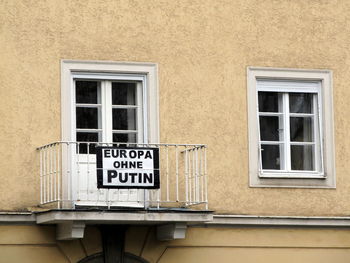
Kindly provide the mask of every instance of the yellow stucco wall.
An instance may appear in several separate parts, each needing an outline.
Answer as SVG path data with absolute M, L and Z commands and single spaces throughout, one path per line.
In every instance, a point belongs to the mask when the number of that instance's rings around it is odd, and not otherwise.
M 0 225 L 0 263 L 18 263 L 22 262 L 31 263 L 45 263 L 49 262 L 60 263 L 67 263 L 76 262 L 86 257 L 102 251 L 100 233 L 96 227 L 89 227 L 85 230 L 85 234 L 84 238 L 80 240 L 64 241 L 56 241 L 55 226 L 29 226 L 20 225 L 12 226 Z
M 348 14 L 350 10 L 350 1 L 273 1 L 244 0 L 230 1 L 219 0 L 165 1 L 124 1 L 120 0 L 92 1 L 50 0 L 45 1 L 3 0 L 0 4 L 0 131 L 1 174 L 0 195 L 0 210 L 17 210 L 38 204 L 39 194 L 38 156 L 35 147 L 60 139 L 60 59 L 67 59 L 156 62 L 159 66 L 161 142 L 200 143 L 208 144 L 209 194 L 210 208 L 220 213 L 299 215 L 348 215 L 350 211 L 350 178 L 346 169 L 350 153 L 350 142 L 347 138 L 349 124 L 350 75 L 348 71 L 350 60 L 350 38 Z M 336 190 L 312 189 L 260 189 L 248 187 L 248 156 L 246 88 L 246 66 L 257 66 L 331 69 L 334 74 L 334 100 L 337 186 Z
M 350 255 L 350 230 L 341 229 L 265 228 L 234 228 L 224 227 L 216 228 L 190 227 L 187 232 L 186 239 L 165 242 L 156 240 L 154 227 L 130 227 L 126 233 L 125 251 L 146 259 L 151 263 L 162 262 L 168 263 L 175 262 L 223 262 L 246 262 L 251 263 L 279 262 L 298 263 L 302 262 L 317 263 L 322 262 L 347 263 Z M 87 227 L 84 238 L 80 240 L 66 241 L 55 241 L 55 227 L 41 226 L 2 226 L 0 228 L 0 262 L 7 263 L 31 262 L 35 263 L 58 262 L 71 263 L 76 262 L 88 256 L 101 252 L 102 248 L 99 230 L 94 227 Z
M 232 228 L 228 227 L 214 228 L 207 228 L 195 227 L 189 228 L 186 234 L 186 239 L 166 242 L 157 241 L 155 237 L 154 229 L 151 228 L 146 236 L 140 235 L 139 239 L 144 240 L 143 245 L 138 251 L 132 243 L 130 235 L 139 232 L 143 232 L 143 228 L 135 227 L 139 230 L 132 229 L 128 231 L 129 237 L 126 241 L 126 251 L 142 257 L 151 262 L 163 262 L 167 263 L 176 262 L 218 262 L 222 263 L 237 262 L 259 263 L 272 262 L 286 262 L 291 263 L 310 262 L 314 263 L 325 262 L 348 262 L 350 254 L 350 230 L 339 229 L 335 229 L 271 228 Z

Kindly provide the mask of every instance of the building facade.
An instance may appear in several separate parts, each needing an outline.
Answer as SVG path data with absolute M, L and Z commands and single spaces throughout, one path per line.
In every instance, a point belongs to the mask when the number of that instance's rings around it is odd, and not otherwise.
M 348 18 L 350 4 L 346 1 L 223 1 L 55 1 L 5 1 L 0 2 L 0 29 L 1 133 L 0 236 L 0 262 L 259 262 L 347 262 L 350 255 L 350 198 L 349 194 L 350 180 L 346 169 L 350 155 L 350 144 L 347 138 L 349 99 L 347 66 L 350 62 Z M 103 174 L 96 152 L 109 147 L 121 150 L 127 155 L 138 154 L 138 162 L 112 163 L 120 173 Z M 130 185 L 123 188 L 106 188 L 117 181 Z M 156 161 L 151 164 L 146 162 L 147 153 Z M 159 183 L 159 189 L 151 188 Z

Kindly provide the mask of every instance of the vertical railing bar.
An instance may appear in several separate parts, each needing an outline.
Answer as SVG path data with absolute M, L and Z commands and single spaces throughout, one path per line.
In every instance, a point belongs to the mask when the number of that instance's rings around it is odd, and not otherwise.
M 110 190 L 108 187 L 107 192 L 107 207 L 109 211 L 111 205 L 110 198 Z M 119 193 L 119 188 L 118 191 Z
M 76 144 L 76 153 L 77 151 L 76 156 L 77 156 L 76 161 L 77 180 L 77 201 L 80 200 L 80 182 L 81 178 L 80 169 L 80 144 L 78 141 Z
M 161 186 L 158 190 L 157 188 L 157 209 L 161 208 L 160 207 L 161 195 Z M 161 159 L 162 152 L 160 148 L 159 149 L 159 155 Z M 161 167 L 159 164 L 159 170 Z M 159 174 L 161 174 L 160 171 L 159 172 Z
M 48 169 L 48 147 L 45 147 L 45 182 L 46 186 L 45 184 L 46 198 L 46 202 L 49 202 L 49 186 Z
M 62 147 L 60 143 L 57 144 L 58 149 L 57 156 L 57 178 L 58 182 L 57 184 L 58 202 L 58 209 L 60 209 L 61 205 L 62 195 L 61 197 L 61 193 L 62 175 L 61 173 L 62 169 L 62 165 L 60 161 L 60 156 L 62 153 L 61 147 Z
M 87 191 L 86 189 L 87 196 L 86 194 L 87 200 L 90 200 L 89 195 L 89 189 L 90 173 L 90 142 L 88 142 L 87 145 L 87 181 L 86 179 L 87 183 Z
M 54 178 L 53 176 L 54 181 L 53 185 L 54 189 L 54 200 L 56 203 L 57 199 L 57 167 L 56 160 L 57 162 L 56 151 L 56 144 L 53 144 L 53 164 Z
M 49 163 L 50 175 L 49 177 L 50 181 L 49 179 L 50 185 L 50 202 L 54 201 L 53 200 L 53 154 L 52 147 L 53 149 L 52 145 L 50 145 L 49 150 Z
M 45 185 L 45 147 L 44 147 L 41 149 L 42 153 L 42 174 L 43 176 L 42 180 L 43 186 L 42 191 L 43 189 L 42 196 L 42 203 L 44 204 L 46 202 L 45 195 L 45 190 L 46 192 Z
M 204 165 L 203 158 L 203 148 L 198 149 L 200 150 L 200 179 L 201 183 L 200 181 L 201 189 L 201 200 L 199 201 L 203 202 L 204 200 L 204 181 L 203 170 L 204 172 L 203 165 Z
M 185 159 L 184 157 L 185 161 L 185 197 L 186 203 L 184 204 L 188 205 L 188 200 L 189 196 L 188 189 L 188 162 L 187 157 L 188 159 L 188 153 L 187 146 L 185 146 Z
M 196 201 L 198 204 L 199 200 L 199 176 L 198 172 L 199 168 L 198 155 L 198 148 L 196 148 L 195 151 L 195 159 L 196 159 L 195 163 L 196 171 L 195 175 L 196 187 Z
M 204 147 L 204 164 L 205 162 L 204 168 L 204 172 L 205 188 L 205 205 L 206 203 L 205 207 L 207 211 L 208 209 L 208 190 L 207 186 L 208 182 L 207 177 L 207 149 L 208 148 Z
M 73 204 L 73 200 L 71 200 L 72 189 L 71 188 L 71 172 L 70 165 L 71 167 L 70 158 L 71 153 L 70 150 L 70 142 L 66 143 L 66 150 L 67 154 L 66 154 L 67 172 L 67 179 L 66 177 L 67 185 L 67 197 L 68 201 L 72 201 L 72 205 Z M 72 155 L 71 158 L 73 157 Z
M 41 148 L 39 153 L 40 165 L 40 204 L 43 204 L 43 182 L 42 173 L 43 175 L 42 166 L 43 166 L 42 159 L 42 150 Z
M 179 200 L 179 181 L 178 174 L 179 176 L 178 161 L 178 145 L 175 146 L 176 162 L 176 202 L 180 201 Z
M 196 190 L 197 186 L 196 181 L 196 163 L 195 148 L 193 148 L 192 151 L 192 172 L 193 188 L 193 200 L 192 204 L 195 204 L 197 200 Z
M 191 166 L 191 150 L 189 150 L 188 154 L 187 158 L 188 156 L 188 169 L 189 185 L 189 204 L 193 203 L 192 202 L 192 182 L 191 175 L 192 171 Z
M 50 160 L 51 162 L 50 157 L 50 146 L 48 146 L 47 149 L 47 165 L 46 163 L 47 167 L 47 185 L 48 183 L 47 189 L 48 195 L 47 193 L 48 198 L 47 198 L 49 203 L 50 201 L 51 203 L 51 190 L 50 192 L 51 188 L 50 179 L 51 179 L 50 177 L 51 171 Z
M 166 191 L 167 201 L 170 201 L 169 196 L 170 196 L 169 189 L 169 149 L 168 145 L 164 146 L 166 147 Z

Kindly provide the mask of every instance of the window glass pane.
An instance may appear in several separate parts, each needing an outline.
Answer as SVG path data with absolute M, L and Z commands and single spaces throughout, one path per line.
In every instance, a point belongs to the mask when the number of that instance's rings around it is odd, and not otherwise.
M 282 129 L 279 129 L 280 125 L 279 120 L 283 121 L 282 120 L 282 117 L 271 116 L 265 117 L 267 116 L 261 116 L 259 117 L 260 125 L 260 133 L 261 141 L 278 141 L 282 140 Z
M 136 135 L 138 135 L 134 133 L 124 134 L 114 133 L 113 136 L 113 142 L 124 142 L 135 143 L 136 141 Z
M 98 121 L 98 108 L 92 108 L 80 107 L 76 107 L 76 128 L 82 128 L 97 129 L 99 128 Z
M 280 154 L 282 151 L 282 146 L 280 145 L 262 145 L 261 148 L 262 163 L 262 167 L 263 169 L 267 169 L 280 170 L 281 168 L 281 159 Z
M 290 120 L 290 139 L 291 141 L 304 142 L 312 142 L 314 141 L 313 130 L 313 118 L 311 117 L 291 117 Z
M 309 93 L 290 93 L 289 96 L 290 112 L 293 113 L 313 113 L 313 109 L 312 104 L 313 94 Z
M 136 83 L 118 82 L 113 82 L 112 85 L 112 104 L 115 105 L 136 105 Z
M 99 142 L 101 137 L 99 133 L 98 132 L 94 133 L 77 132 L 76 136 L 77 138 L 77 142 Z M 77 145 L 77 152 L 84 154 L 88 153 L 87 152 L 87 149 L 88 143 L 79 143 L 79 145 Z M 95 146 L 97 145 L 92 143 L 93 144 L 89 144 L 89 153 L 94 154 L 96 153 Z
M 113 109 L 113 129 L 116 130 L 136 130 L 136 109 Z
M 281 101 L 281 94 L 280 94 L 276 92 L 259 92 L 258 95 L 259 112 L 281 112 L 282 102 Z
M 314 146 L 310 145 L 291 145 L 291 166 L 292 170 L 315 170 L 314 163 Z
M 99 82 L 95 81 L 76 81 L 76 103 L 80 103 L 95 104 L 100 103 L 99 100 Z

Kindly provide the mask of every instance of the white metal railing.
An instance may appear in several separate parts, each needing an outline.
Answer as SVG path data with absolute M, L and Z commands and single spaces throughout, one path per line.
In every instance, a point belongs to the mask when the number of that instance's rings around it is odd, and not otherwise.
M 108 208 L 122 206 L 126 207 L 163 208 L 197 207 L 197 209 L 208 210 L 206 145 L 198 144 L 169 144 L 165 143 L 151 144 L 118 143 L 84 142 L 64 142 L 60 141 L 45 145 L 37 148 L 40 154 L 40 205 L 50 205 L 55 208 L 76 208 L 80 206 L 85 207 L 104 207 Z M 131 147 L 153 147 L 159 149 L 160 175 L 160 189 L 146 189 L 142 190 L 128 189 L 98 189 L 97 186 L 95 146 L 120 146 Z

